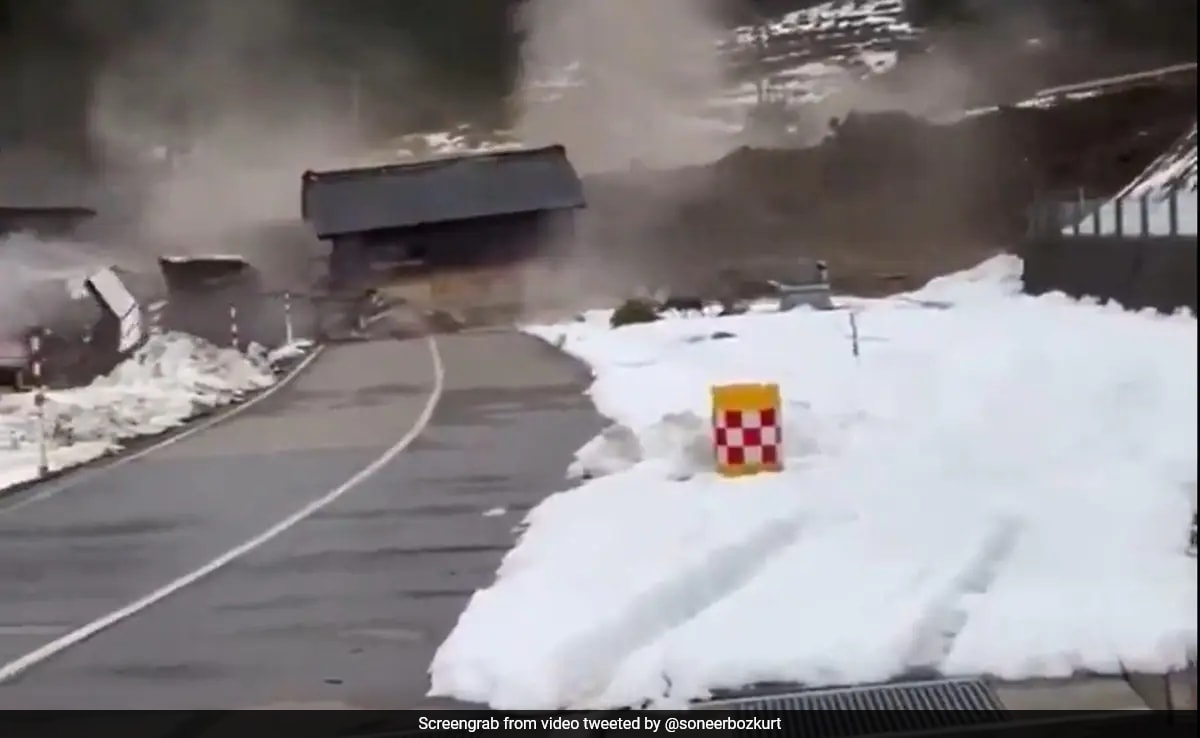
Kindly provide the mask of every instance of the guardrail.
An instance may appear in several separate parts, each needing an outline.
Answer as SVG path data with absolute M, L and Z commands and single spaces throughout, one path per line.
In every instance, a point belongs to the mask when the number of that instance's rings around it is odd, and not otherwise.
M 1027 235 L 1034 238 L 1054 237 L 1157 238 L 1196 236 L 1196 192 L 1183 190 L 1173 190 L 1168 192 L 1119 197 L 1110 199 L 1081 198 L 1071 201 L 1039 201 L 1029 208 Z

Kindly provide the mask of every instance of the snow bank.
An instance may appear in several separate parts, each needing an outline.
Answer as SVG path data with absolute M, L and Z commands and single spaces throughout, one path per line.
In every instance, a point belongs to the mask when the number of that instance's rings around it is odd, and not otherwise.
M 248 393 L 273 385 L 277 379 L 266 351 L 254 346 L 248 354 L 217 347 L 201 339 L 180 333 L 152 335 L 131 357 L 87 386 L 46 393 L 45 424 L 50 442 L 48 453 L 51 469 L 60 469 L 89 461 L 120 448 L 122 442 L 135 437 L 157 434 L 178 426 L 200 413 L 241 400 Z M 0 489 L 36 478 L 38 462 L 37 425 L 32 393 L 0 397 Z
M 667 480 L 686 481 L 698 474 L 715 470 L 710 419 L 691 412 L 667 413 L 649 426 L 635 429 L 619 423 L 611 425 L 580 449 L 568 470 L 568 477 L 574 479 L 590 479 L 624 471 L 644 462 L 653 462 Z M 784 421 L 783 436 L 788 439 L 792 459 L 816 451 L 815 439 L 808 436 L 808 426 L 796 421 L 796 415 L 805 414 L 806 406 L 792 404 Z
M 890 679 L 915 669 L 1016 678 L 1178 667 L 1197 647 L 1197 562 L 1185 555 L 1197 467 L 1197 331 L 1193 316 L 1164 317 L 1050 295 L 1019 295 L 1020 261 L 1002 257 L 908 295 L 855 302 L 862 352 L 853 357 L 846 310 L 677 319 L 610 330 L 603 312 L 569 324 L 530 329 L 592 365 L 596 378 L 589 395 L 620 426 L 624 458 L 575 490 L 553 495 L 529 514 L 522 539 L 504 561 L 493 586 L 477 592 L 430 665 L 431 692 L 506 708 L 596 707 L 680 702 L 719 689 L 775 680 L 818 685 Z M 710 385 L 738 381 L 779 381 L 790 423 L 803 429 L 806 449 L 785 442 L 786 472 L 729 481 L 698 468 L 684 481 L 669 478 L 669 450 L 646 451 L 665 426 L 693 428 L 708 415 Z M 698 341 L 719 329 L 735 338 Z

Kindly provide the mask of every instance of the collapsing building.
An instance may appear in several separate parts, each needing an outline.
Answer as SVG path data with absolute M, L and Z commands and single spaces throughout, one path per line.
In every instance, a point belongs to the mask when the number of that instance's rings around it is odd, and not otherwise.
M 552 247 L 569 251 L 574 240 L 574 212 L 585 205 L 582 183 L 561 145 L 542 148 L 475 154 L 403 164 L 345 170 L 304 173 L 302 180 L 302 216 L 319 238 L 330 243 L 329 276 L 333 289 L 357 289 L 374 285 L 377 273 L 403 267 L 432 271 L 509 264 L 546 254 Z
M 9 296 L 11 304 L 0 322 L 0 387 L 24 388 L 39 381 L 54 387 L 79 385 L 109 371 L 138 347 L 147 335 L 140 306 L 116 268 L 101 268 L 90 274 L 71 275 L 61 274 L 19 284 L 19 295 Z M 34 376 L 33 363 L 36 359 L 41 365 L 40 378 Z M 33 336 L 39 337 L 35 355 Z

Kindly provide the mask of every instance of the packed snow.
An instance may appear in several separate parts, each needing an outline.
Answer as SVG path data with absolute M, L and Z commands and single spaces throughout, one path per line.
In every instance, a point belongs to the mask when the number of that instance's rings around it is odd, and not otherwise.
M 589 395 L 615 427 L 582 450 L 572 472 L 592 478 L 543 502 L 526 517 L 523 534 L 490 587 L 477 592 L 431 662 L 431 693 L 507 708 L 671 706 L 715 691 L 771 681 L 826 685 L 884 680 L 918 671 L 1017 678 L 1066 676 L 1076 672 L 1161 671 L 1196 657 L 1197 563 L 1185 553 L 1195 502 L 1197 458 L 1197 330 L 1194 316 L 1138 313 L 1054 294 L 1036 297 L 1019 294 L 1020 261 L 1001 256 L 965 273 L 933 281 L 921 291 L 888 299 L 841 301 L 846 309 L 682 318 L 610 330 L 605 312 L 529 331 L 589 363 L 596 376 Z M 785 471 L 727 481 L 681 448 L 698 441 L 697 418 L 708 418 L 711 385 L 747 381 L 779 382 L 783 396 Z M 848 312 L 856 314 L 861 355 L 851 352 Z
M 199 338 L 179 333 L 154 334 L 125 361 L 87 386 L 46 392 L 43 424 L 39 423 L 33 392 L 0 396 L 0 490 L 37 478 L 40 458 L 40 428 L 44 427 L 50 471 L 56 471 L 90 461 L 120 449 L 127 440 L 168 431 L 205 412 L 240 401 L 250 393 L 274 385 L 276 378 L 267 351 L 255 346 L 246 354 L 227 348 L 219 348 Z

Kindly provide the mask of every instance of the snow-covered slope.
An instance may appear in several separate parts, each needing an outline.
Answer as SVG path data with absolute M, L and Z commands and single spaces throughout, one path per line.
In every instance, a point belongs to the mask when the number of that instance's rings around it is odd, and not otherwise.
M 52 471 L 84 463 L 119 449 L 123 441 L 169 430 L 207 410 L 237 402 L 250 392 L 268 387 L 277 381 L 267 352 L 254 346 L 248 355 L 183 334 L 169 333 L 154 335 L 125 362 L 87 386 L 46 393 L 45 418 L 49 465 Z M 33 393 L 0 396 L 0 489 L 36 478 L 40 435 Z
M 717 43 L 717 53 L 722 56 L 733 80 L 732 86 L 713 99 L 716 107 L 748 107 L 759 102 L 759 81 L 770 98 L 802 103 L 819 100 L 853 80 L 887 71 L 894 65 L 900 52 L 917 44 L 921 34 L 903 19 L 904 0 L 834 0 L 791 12 L 776 18 L 763 18 L 759 24 L 737 27 Z M 526 93 L 530 99 L 543 103 L 555 101 L 565 90 L 582 85 L 583 71 L 576 62 L 532 82 Z
M 1195 657 L 1197 638 L 1197 562 L 1185 553 L 1195 497 L 1197 450 L 1197 335 L 1195 317 L 1129 312 L 1054 295 L 1020 295 L 1021 262 L 1005 256 L 907 295 L 855 302 L 862 356 L 851 352 L 847 311 L 752 314 L 738 317 L 676 319 L 610 330 L 603 315 L 534 331 L 592 365 L 597 378 L 589 394 L 602 412 L 629 428 L 647 449 L 664 439 L 665 418 L 707 418 L 711 385 L 747 381 L 779 382 L 784 398 L 786 470 L 780 474 L 725 481 L 700 465 L 679 476 L 680 454 L 634 453 L 577 489 L 552 496 L 529 514 L 526 531 L 489 588 L 477 592 L 431 664 L 432 692 L 510 709 L 667 703 L 760 682 L 833 684 L 883 680 L 918 670 L 1015 678 L 1168 669 Z
M 720 44 L 740 82 L 721 99 L 732 104 L 754 105 L 758 98 L 758 78 L 764 80 L 767 94 L 799 103 L 816 101 L 857 79 L 888 71 L 896 62 L 900 52 L 915 45 L 920 33 L 904 20 L 904 0 L 835 0 L 789 13 L 779 18 L 765 19 L 760 24 L 736 28 L 730 40 Z
M 1196 193 L 1197 189 L 1197 128 L 1195 123 L 1190 131 L 1166 152 L 1152 163 L 1121 195 L 1139 197 L 1145 194 L 1158 195 L 1171 191 Z

